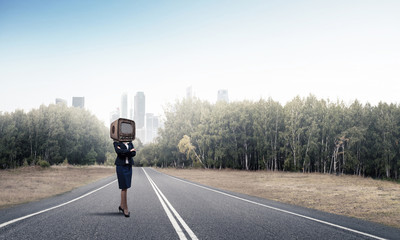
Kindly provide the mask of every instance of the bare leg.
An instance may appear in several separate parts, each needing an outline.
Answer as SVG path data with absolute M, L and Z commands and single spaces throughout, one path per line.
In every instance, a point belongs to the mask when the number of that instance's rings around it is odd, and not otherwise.
M 121 208 L 124 209 L 124 214 L 128 214 L 129 210 L 128 212 L 127 199 L 127 189 L 123 189 L 122 191 L 121 189 Z
M 125 204 L 124 200 L 126 195 L 126 189 L 122 189 L 121 192 L 121 201 L 120 205 L 122 209 L 125 209 Z

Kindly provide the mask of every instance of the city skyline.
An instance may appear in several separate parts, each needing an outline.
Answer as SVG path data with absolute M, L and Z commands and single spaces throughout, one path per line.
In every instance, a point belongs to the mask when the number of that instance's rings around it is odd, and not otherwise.
M 114 121 L 119 118 L 125 118 L 130 119 L 135 121 L 136 129 L 136 137 L 141 140 L 142 143 L 148 143 L 153 141 L 157 137 L 159 124 L 161 121 L 160 116 L 158 116 L 153 113 L 146 112 L 146 98 L 144 92 L 136 92 L 133 98 L 133 93 L 129 94 L 125 92 L 121 94 L 121 99 L 120 106 L 110 112 L 110 124 Z

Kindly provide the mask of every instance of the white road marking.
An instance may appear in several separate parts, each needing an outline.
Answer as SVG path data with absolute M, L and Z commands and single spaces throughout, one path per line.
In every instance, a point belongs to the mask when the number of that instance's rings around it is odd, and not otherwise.
M 0 224 L 0 228 L 4 227 L 10 224 L 23 220 L 39 214 L 55 209 L 66 205 L 76 201 L 85 197 L 106 187 L 113 183 L 117 181 L 118 180 L 115 180 L 99 188 L 92 191 L 81 196 L 64 203 L 58 205 L 47 209 L 30 214 L 19 218 L 14 219 L 4 223 Z
M 197 187 L 201 188 L 214 192 L 230 197 L 236 199 L 253 204 L 260 206 L 278 211 L 292 215 L 307 219 L 313 221 L 317 222 L 334 227 L 348 231 L 355 233 L 372 238 L 381 240 L 385 240 L 385 238 L 383 238 L 370 234 L 353 229 L 342 226 L 325 221 L 310 217 L 292 212 L 274 207 L 263 204 L 246 199 L 239 197 L 223 192 L 203 186 L 183 180 L 166 174 L 163 175 L 165 175 L 176 180 L 189 184 L 193 185 Z
M 177 222 L 172 214 L 173 213 L 178 220 L 191 238 L 191 239 L 196 240 L 198 240 L 197 236 L 196 236 L 183 219 L 179 214 L 174 208 L 165 196 L 154 182 L 147 173 L 144 168 L 142 168 L 145 174 L 153 188 L 163 207 L 168 217 L 176 231 L 180 239 L 187 239 L 184 233 Z

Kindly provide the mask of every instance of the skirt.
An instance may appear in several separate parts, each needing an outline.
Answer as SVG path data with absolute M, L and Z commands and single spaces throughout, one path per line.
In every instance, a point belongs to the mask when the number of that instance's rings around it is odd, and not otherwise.
M 119 187 L 119 189 L 127 189 L 131 187 L 132 173 L 132 165 L 123 165 L 121 166 L 117 165 L 116 168 L 117 175 Z

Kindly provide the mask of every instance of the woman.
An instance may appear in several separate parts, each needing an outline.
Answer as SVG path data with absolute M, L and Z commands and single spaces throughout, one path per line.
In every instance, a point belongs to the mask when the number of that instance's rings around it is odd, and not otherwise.
M 125 217 L 130 217 L 130 212 L 128 211 L 127 198 L 127 189 L 131 187 L 132 171 L 132 166 L 134 163 L 133 158 L 136 154 L 136 151 L 132 143 L 133 142 L 120 142 L 114 141 L 114 147 L 116 154 L 117 152 L 117 157 L 115 161 L 117 175 L 119 187 L 121 190 L 121 203 L 119 207 L 119 211 L 123 213 Z

